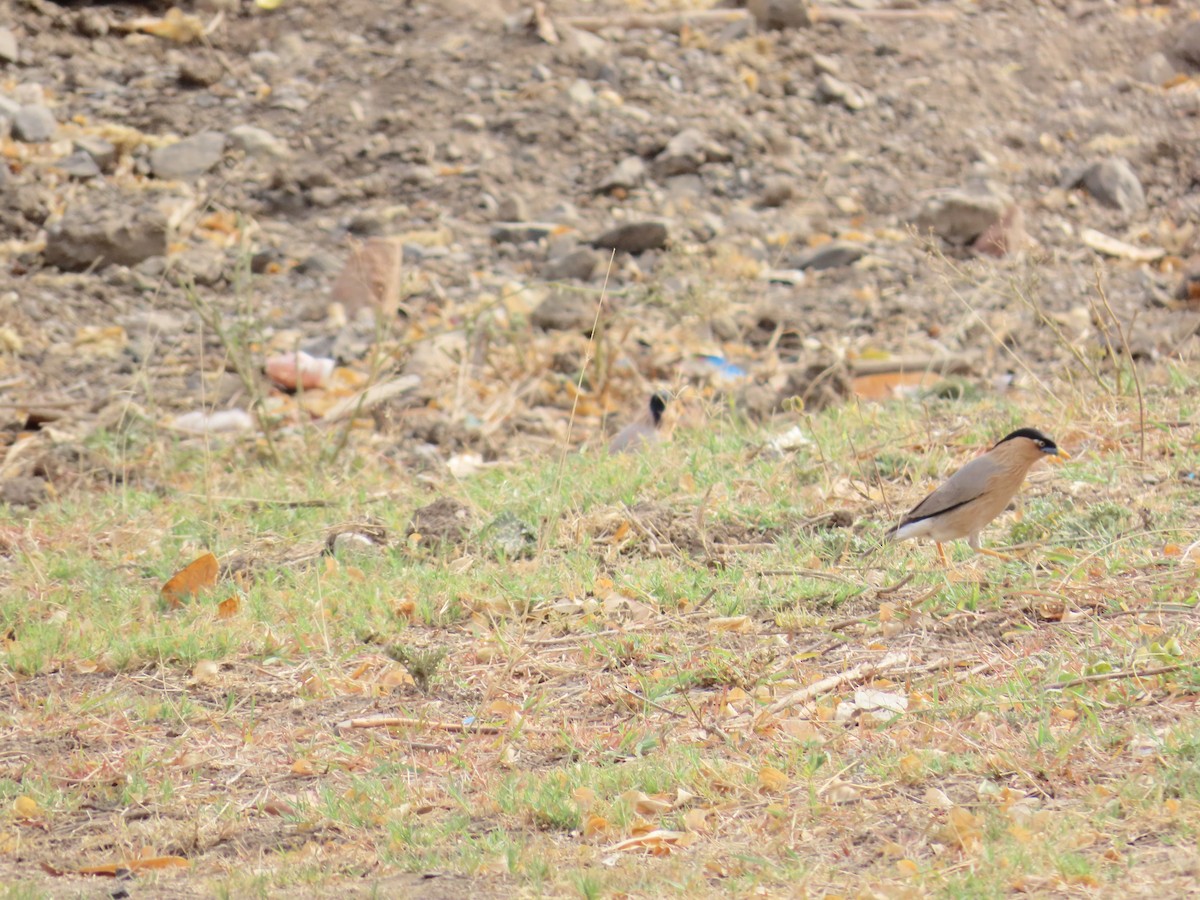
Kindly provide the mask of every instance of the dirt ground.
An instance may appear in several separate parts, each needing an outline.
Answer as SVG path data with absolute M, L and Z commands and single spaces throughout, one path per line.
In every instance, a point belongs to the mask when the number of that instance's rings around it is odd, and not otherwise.
M 650 388 L 712 379 L 696 358 L 721 356 L 776 390 L 795 366 L 874 356 L 952 357 L 978 385 L 1114 342 L 1149 360 L 1191 351 L 1197 317 L 1182 272 L 1197 249 L 1195 14 L 1186 4 L 990 2 L 917 6 L 898 20 L 869 4 L 861 20 L 759 32 L 750 20 L 669 30 L 627 28 L 628 4 L 552 3 L 550 23 L 582 13 L 614 22 L 594 35 L 561 25 L 554 45 L 523 26 L 518 4 L 285 2 L 273 12 L 219 0 L 190 9 L 206 33 L 184 44 L 145 32 L 164 11 L 121 4 L 3 2 L 3 21 L 13 22 L 18 62 L 4 66 L 4 92 L 18 104 L 45 105 L 59 123 L 51 141 L 4 141 L 2 318 L 7 348 L 0 381 L 11 402 L 66 411 L 57 427 L 83 434 L 140 406 L 151 416 L 247 403 L 242 382 L 219 369 L 228 344 L 200 325 L 196 307 L 239 318 L 259 350 L 303 348 L 365 370 L 374 333 L 360 319 L 369 291 L 330 292 L 353 246 L 374 237 L 397 237 L 403 255 L 392 362 L 426 380 L 419 397 L 450 411 L 449 421 L 417 426 L 449 443 L 464 419 L 492 416 L 488 453 L 500 452 L 516 420 L 534 432 L 558 420 L 571 399 L 531 389 L 500 416 L 491 406 L 495 383 L 577 371 L 602 285 L 609 352 L 601 413 L 626 417 Z M 127 230 L 99 229 L 119 245 L 165 219 L 168 256 L 109 266 L 81 231 L 62 227 L 72 213 L 116 216 Z M 982 229 L 973 219 L 920 219 L 931 197 L 971 189 L 1003 212 L 1001 257 L 958 246 Z M 153 148 L 204 132 L 226 135 L 207 171 L 175 178 L 155 176 Z M 1145 193 L 1121 209 L 1106 206 L 1078 181 L 1089 164 L 1123 157 Z M 666 224 L 666 247 L 633 254 L 586 247 L 612 227 L 646 220 Z M 69 176 L 64 160 L 99 136 L 115 149 L 96 177 Z M 1086 246 L 1085 228 L 1125 242 L 1154 261 L 1107 256 Z M 445 360 L 477 362 L 472 384 L 448 390 Z M 798 271 L 829 246 L 850 245 L 851 253 Z M 613 169 L 630 158 L 645 163 L 640 175 L 612 178 Z M 266 130 L 266 139 L 229 138 L 242 125 Z M 1096 299 L 1096 276 L 1104 281 L 1111 317 Z M 533 223 L 532 234 L 497 227 L 511 221 Z M 950 239 L 920 236 L 931 224 Z M 574 263 L 546 269 L 575 250 Z

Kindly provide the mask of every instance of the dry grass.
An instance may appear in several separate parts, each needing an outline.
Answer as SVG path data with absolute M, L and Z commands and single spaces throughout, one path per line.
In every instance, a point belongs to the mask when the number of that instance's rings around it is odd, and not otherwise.
M 9 515 L 0 532 L 0 661 L 7 700 L 0 716 L 0 878 L 9 897 L 74 895 L 98 890 L 88 867 L 134 872 L 141 896 L 368 893 L 421 896 L 781 895 L 998 896 L 1010 893 L 1180 896 L 1197 889 L 1196 820 L 1200 802 L 1200 726 L 1192 716 L 1197 691 L 1195 474 L 1200 456 L 1191 398 L 1195 374 L 1166 368 L 1143 385 L 1151 414 L 1141 435 L 1135 399 L 1073 387 L 1068 409 L 1035 397 L 842 408 L 808 418 L 814 444 L 780 459 L 756 451 L 765 435 L 721 417 L 634 457 L 579 455 L 502 464 L 465 480 L 402 478 L 371 438 L 357 438 L 342 470 L 321 469 L 302 440 L 277 437 L 288 466 L 259 466 L 245 445 L 199 448 L 146 437 L 95 444 L 108 459 L 137 459 L 126 487 L 81 489 L 23 519 Z M 932 481 L 1014 424 L 1043 424 L 1076 459 L 1033 476 L 1020 506 L 988 531 L 993 543 L 1019 546 L 1015 563 L 974 558 L 961 546 L 951 571 L 937 569 L 931 547 L 875 545 L 892 514 L 920 497 Z M 228 565 L 219 587 L 170 612 L 157 590 L 181 565 L 210 548 Z M 405 535 L 413 511 L 441 495 L 461 501 L 474 517 L 461 543 Z M 484 526 L 504 512 L 532 528 L 531 555 L 498 550 Z M 421 690 L 388 650 L 396 648 L 433 666 Z M 326 536 L 338 530 L 370 536 L 328 553 Z M 234 595 L 237 611 L 222 619 L 217 603 Z M 820 518 L 844 509 L 852 528 Z

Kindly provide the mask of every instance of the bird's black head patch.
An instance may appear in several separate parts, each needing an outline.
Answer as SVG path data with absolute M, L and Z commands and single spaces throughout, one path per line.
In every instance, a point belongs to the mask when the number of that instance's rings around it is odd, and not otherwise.
M 657 427 L 660 423 L 666 408 L 667 400 L 667 395 L 660 391 L 652 395 L 649 403 L 649 407 L 653 423 Z
M 1029 428 L 1021 428 L 1009 434 L 999 441 L 996 446 L 1017 438 L 1025 438 L 1035 442 L 1044 453 L 1053 454 L 1058 452 L 1057 446 L 1052 439 L 1037 429 Z

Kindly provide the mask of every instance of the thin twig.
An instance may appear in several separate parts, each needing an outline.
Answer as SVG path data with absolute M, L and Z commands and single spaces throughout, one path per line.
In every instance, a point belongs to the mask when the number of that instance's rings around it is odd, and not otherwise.
M 650 699 L 642 694 L 640 694 L 620 684 L 616 684 L 617 689 L 627 694 L 635 699 L 669 715 L 679 718 L 686 718 L 684 714 L 669 708 Z
M 765 709 L 761 715 L 773 715 L 790 708 L 807 702 L 817 697 L 835 690 L 845 684 L 869 678 L 909 661 L 911 656 L 907 653 L 895 652 L 887 654 L 877 661 L 863 663 L 838 675 L 830 676 L 804 688 L 792 692 L 779 699 Z
M 1103 673 L 1079 677 L 1068 681 L 1055 683 L 1047 686 L 1046 691 L 1060 690 L 1085 684 L 1122 679 L 1136 679 L 1166 674 L 1185 669 L 1195 668 L 1197 662 L 1188 662 L 1145 669 Z
M 905 577 L 895 584 L 879 588 L 875 591 L 877 597 L 889 595 L 896 592 L 912 581 L 915 573 L 909 572 Z
M 361 718 L 349 719 L 337 724 L 336 730 L 364 728 L 401 727 L 430 729 L 453 733 L 501 734 L 509 730 L 509 726 L 496 724 L 471 724 L 440 721 L 406 717 L 388 716 L 376 716 Z

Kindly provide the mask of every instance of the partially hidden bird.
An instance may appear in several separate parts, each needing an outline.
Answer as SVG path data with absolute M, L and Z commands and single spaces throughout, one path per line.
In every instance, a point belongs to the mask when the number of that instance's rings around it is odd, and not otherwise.
M 637 418 L 620 430 L 610 441 L 609 448 L 610 453 L 619 453 L 633 450 L 658 439 L 667 403 L 667 395 L 661 391 L 653 394 L 650 398 L 647 409 Z
M 1021 486 L 1030 468 L 1042 458 L 1058 460 L 1069 458 L 1069 454 L 1058 447 L 1052 439 L 1037 429 L 1021 428 L 1005 436 L 986 453 L 966 464 L 910 511 L 887 535 L 888 540 L 901 541 L 916 538 L 928 538 L 935 541 L 942 565 L 947 564 L 942 542 L 964 538 L 975 552 L 1007 560 L 1005 555 L 979 546 L 979 537 L 981 530 L 1002 513 Z

